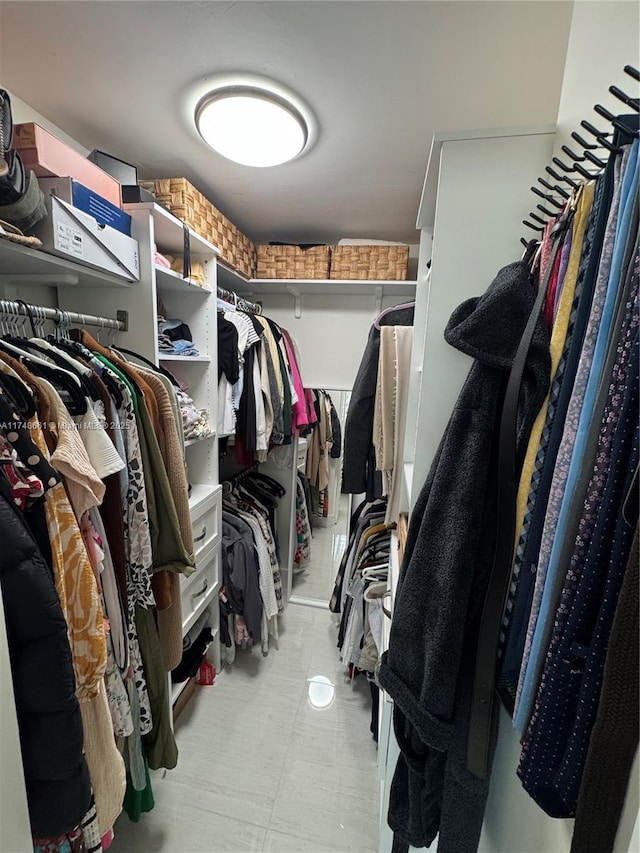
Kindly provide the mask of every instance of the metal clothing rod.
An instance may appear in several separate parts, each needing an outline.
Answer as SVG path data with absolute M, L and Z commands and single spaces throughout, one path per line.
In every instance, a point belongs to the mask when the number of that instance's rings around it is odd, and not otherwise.
M 55 308 L 33 305 L 20 301 L 13 301 L 0 299 L 0 314 L 9 317 L 23 317 L 41 321 L 52 320 L 58 325 L 63 325 L 67 326 L 73 323 L 85 326 L 91 326 L 119 331 L 126 331 L 127 323 L 121 320 L 101 317 L 93 315 L 67 311 Z
M 258 314 L 262 314 L 262 307 L 260 304 L 252 302 L 241 297 L 235 293 L 219 286 L 217 288 L 217 297 L 244 310 Z

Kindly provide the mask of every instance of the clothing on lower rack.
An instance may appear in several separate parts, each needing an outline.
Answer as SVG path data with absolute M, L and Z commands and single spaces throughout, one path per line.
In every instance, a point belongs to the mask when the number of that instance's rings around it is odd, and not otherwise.
M 175 767 L 178 752 L 169 722 L 167 672 L 181 656 L 181 601 L 178 575 L 193 573 L 195 563 L 177 397 L 165 373 L 136 367 L 83 331 L 70 338 L 1 338 L 0 347 L 0 505 L 12 509 L 4 525 L 6 551 L 23 549 L 9 573 L 0 565 L 9 646 L 32 831 L 42 847 L 73 840 L 79 826 L 86 849 L 98 853 L 125 801 L 125 762 L 131 784 L 151 802 L 146 762 L 155 767 Z M 29 602 L 18 624 L 9 615 L 29 589 Z M 41 659 L 36 679 L 28 675 L 33 653 Z M 38 684 L 38 700 L 25 694 L 23 684 Z M 48 595 L 47 614 L 36 614 Z M 49 771 L 42 762 L 47 755 L 55 767 Z M 38 625 L 37 636 L 32 637 L 28 625 Z M 35 748 L 40 753 L 34 763 L 30 752 Z M 121 739 L 124 755 L 117 749 L 116 738 Z

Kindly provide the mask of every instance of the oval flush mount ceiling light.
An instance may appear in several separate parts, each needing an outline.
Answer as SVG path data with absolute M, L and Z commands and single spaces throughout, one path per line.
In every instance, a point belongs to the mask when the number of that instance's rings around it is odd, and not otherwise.
M 280 91 L 272 91 L 264 84 L 259 85 L 227 83 L 211 91 L 200 100 L 195 111 L 195 124 L 202 138 L 210 147 L 226 158 L 241 164 L 254 167 L 267 167 L 282 164 L 297 157 L 308 148 L 310 140 L 310 126 L 302 111 Z

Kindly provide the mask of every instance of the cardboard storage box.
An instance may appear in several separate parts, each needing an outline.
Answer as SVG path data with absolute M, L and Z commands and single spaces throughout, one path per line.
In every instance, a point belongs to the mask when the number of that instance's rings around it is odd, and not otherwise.
M 59 198 L 49 195 L 45 199 L 49 215 L 38 223 L 33 232 L 42 240 L 44 250 L 54 254 L 111 274 L 120 276 L 130 281 L 138 281 L 140 277 L 139 270 L 139 251 L 137 241 L 108 226 L 100 224 L 90 215 L 73 207 Z
M 14 147 L 18 149 L 26 169 L 34 171 L 37 177 L 62 177 L 71 176 L 106 200 L 119 207 L 121 203 L 120 183 L 111 176 L 53 135 L 35 123 L 15 124 L 13 136 Z
M 38 182 L 45 195 L 54 195 L 76 208 L 92 216 L 100 223 L 114 228 L 127 236 L 131 236 L 131 216 L 74 179 L 67 177 L 58 178 L 39 178 Z

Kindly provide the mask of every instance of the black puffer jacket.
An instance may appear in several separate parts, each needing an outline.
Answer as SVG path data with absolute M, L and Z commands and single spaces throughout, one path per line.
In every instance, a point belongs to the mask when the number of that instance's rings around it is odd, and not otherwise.
M 91 794 L 89 776 L 83 753 L 83 730 L 79 706 L 75 694 L 75 682 L 66 624 L 51 574 L 28 526 L 8 495 L 5 481 L 0 476 L 0 529 L 3 533 L 0 551 L 0 577 L 28 803 L 32 835 L 38 838 L 62 835 L 80 824 L 89 807 Z

